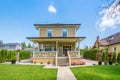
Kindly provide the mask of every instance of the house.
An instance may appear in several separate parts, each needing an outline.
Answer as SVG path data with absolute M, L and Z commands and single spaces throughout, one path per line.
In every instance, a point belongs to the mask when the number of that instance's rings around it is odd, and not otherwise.
M 79 49 L 80 43 L 85 37 L 76 37 L 76 31 L 79 29 L 80 25 L 81 24 L 34 24 L 35 28 L 39 31 L 39 37 L 27 37 L 27 39 L 28 39 L 34 43 L 38 45 L 38 51 L 34 51 L 33 53 L 33 57 L 32 59 L 33 63 L 53 63 L 57 65 L 55 66 L 60 65 L 71 65 L 72 62 L 76 61 L 80 61 L 80 47 Z M 77 52 L 76 48 L 77 46 L 78 50 Z
M 20 50 L 21 49 L 21 45 L 18 43 L 3 43 L 1 40 L 0 42 L 0 51 L 1 49 L 14 50 Z
M 97 39 L 95 43 L 94 44 L 93 48 L 95 48 L 101 50 L 108 50 L 108 52 L 118 52 L 116 53 L 120 52 L 120 32 L 116 33 L 103 39 L 99 39 L 99 37 L 97 37 Z

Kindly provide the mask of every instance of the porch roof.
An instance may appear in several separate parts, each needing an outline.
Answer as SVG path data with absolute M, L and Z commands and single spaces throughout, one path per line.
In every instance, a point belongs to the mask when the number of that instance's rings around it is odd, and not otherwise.
M 83 39 L 87 37 L 28 37 L 26 38 L 33 42 L 57 42 L 55 41 L 62 42 L 79 42 L 83 40 Z

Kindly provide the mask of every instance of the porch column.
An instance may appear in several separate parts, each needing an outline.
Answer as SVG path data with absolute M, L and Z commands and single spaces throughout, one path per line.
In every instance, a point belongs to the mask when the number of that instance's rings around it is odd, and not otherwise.
M 35 50 L 35 43 L 33 41 L 33 56 L 34 58 Z
M 80 58 L 80 42 L 78 42 L 78 54 Z
M 40 51 L 40 48 L 39 43 L 37 43 L 38 47 L 38 51 Z
M 58 51 L 58 41 L 56 41 L 56 63 L 55 61 L 56 65 L 57 67 L 57 63 Z

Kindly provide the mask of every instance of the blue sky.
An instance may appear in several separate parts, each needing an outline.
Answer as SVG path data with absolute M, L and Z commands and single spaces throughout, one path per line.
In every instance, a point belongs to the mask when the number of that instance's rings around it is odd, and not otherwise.
M 81 48 L 83 48 L 87 45 L 92 47 L 96 39 L 97 35 L 99 35 L 101 39 L 102 38 L 103 38 L 120 31 L 119 25 L 115 25 L 117 26 L 113 28 L 109 28 L 103 31 L 100 31 L 98 26 L 96 24 L 99 19 L 101 19 L 101 17 L 98 13 L 102 10 L 101 9 L 100 7 L 102 3 L 101 0 L 0 0 L 0 40 L 4 40 L 2 41 L 6 43 L 13 42 L 19 42 L 17 43 L 25 42 L 28 44 L 30 41 L 25 38 L 28 37 L 38 37 L 38 32 L 33 25 L 34 24 L 46 24 L 59 23 L 70 24 L 74 23 L 81 24 L 81 26 L 77 33 L 77 36 L 82 36 L 87 38 L 81 42 Z M 51 4 L 56 11 L 55 13 L 53 9 L 53 11 L 49 11 L 48 9 Z

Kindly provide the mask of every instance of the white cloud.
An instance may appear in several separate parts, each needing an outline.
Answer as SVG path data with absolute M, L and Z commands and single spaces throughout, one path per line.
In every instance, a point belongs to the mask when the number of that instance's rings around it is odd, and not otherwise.
M 110 8 L 102 10 L 99 14 L 100 15 L 102 15 L 102 17 L 97 23 L 97 25 L 100 31 L 105 31 L 105 30 L 110 28 L 111 29 L 117 28 L 116 27 L 117 24 L 120 24 L 120 6 L 119 2 L 120 0 L 116 0 L 110 7 Z
M 56 12 L 56 8 L 51 4 L 50 6 L 49 4 L 48 11 L 55 14 Z

